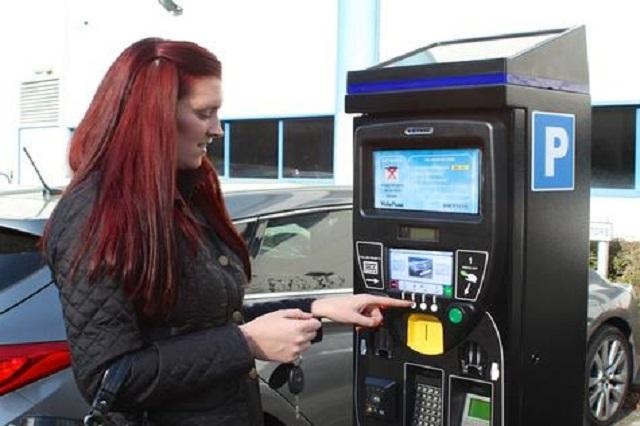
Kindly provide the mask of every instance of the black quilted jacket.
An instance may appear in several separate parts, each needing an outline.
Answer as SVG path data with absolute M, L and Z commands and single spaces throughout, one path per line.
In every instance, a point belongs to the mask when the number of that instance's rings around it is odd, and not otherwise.
M 166 320 L 160 321 L 143 318 L 134 305 L 124 294 L 119 284 L 108 278 L 90 284 L 84 277 L 82 263 L 74 279 L 70 278 L 70 249 L 76 244 L 93 205 L 99 178 L 93 176 L 60 201 L 51 218 L 51 232 L 46 252 L 58 286 L 71 350 L 73 371 L 80 390 L 88 402 L 92 400 L 104 371 L 120 356 L 126 353 L 134 355 L 132 367 L 117 399 L 116 410 L 139 413 L 145 411 L 152 425 L 248 425 L 263 424 L 254 360 L 238 324 L 275 309 L 297 307 L 308 311 L 312 300 L 306 299 L 242 307 L 245 280 L 240 260 L 207 226 L 203 225 L 204 241 L 196 255 L 180 258 L 180 285 L 174 309 Z M 183 183 L 180 190 L 188 201 L 189 186 Z M 183 248 L 178 253 L 190 253 Z

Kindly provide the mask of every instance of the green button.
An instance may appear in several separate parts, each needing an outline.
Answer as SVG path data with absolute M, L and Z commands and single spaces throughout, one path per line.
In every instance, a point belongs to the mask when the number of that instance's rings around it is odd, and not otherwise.
M 456 324 L 460 324 L 458 323 L 462 322 L 463 317 L 463 313 L 461 309 L 454 307 L 450 309 L 448 313 L 448 317 L 451 323 Z

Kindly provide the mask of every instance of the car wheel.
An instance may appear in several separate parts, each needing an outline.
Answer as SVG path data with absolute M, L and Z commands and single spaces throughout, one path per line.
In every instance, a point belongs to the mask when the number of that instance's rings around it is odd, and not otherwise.
M 609 325 L 605 325 L 592 336 L 588 346 L 586 380 L 587 378 L 586 413 L 588 423 L 592 425 L 611 425 L 621 414 L 624 401 L 629 389 L 631 366 L 631 353 L 629 344 L 625 336 L 619 329 Z

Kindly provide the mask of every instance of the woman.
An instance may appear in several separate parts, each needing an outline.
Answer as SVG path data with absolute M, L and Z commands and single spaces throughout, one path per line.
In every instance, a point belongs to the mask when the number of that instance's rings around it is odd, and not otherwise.
M 247 249 L 233 226 L 225 208 L 217 175 L 205 154 L 211 139 L 223 137 L 218 114 L 222 101 L 220 63 L 213 54 L 194 43 L 144 39 L 127 48 L 110 67 L 71 142 L 69 160 L 74 176 L 49 222 L 43 242 L 61 297 L 76 381 L 86 400 L 92 401 L 105 370 L 126 353 L 133 362 L 116 401 L 116 409 L 136 418 L 144 414 L 151 424 L 174 425 L 208 424 L 261 425 L 262 419 L 254 359 L 289 362 L 298 358 L 310 345 L 320 326 L 318 316 L 369 328 L 381 323 L 381 307 L 407 306 L 407 302 L 365 295 L 326 299 L 301 299 L 242 308 L 243 291 L 251 270 Z

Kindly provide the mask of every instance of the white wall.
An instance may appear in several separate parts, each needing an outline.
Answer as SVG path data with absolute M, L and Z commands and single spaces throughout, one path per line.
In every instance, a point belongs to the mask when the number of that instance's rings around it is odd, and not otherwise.
M 17 174 L 17 167 L 18 149 L 16 141 L 17 137 L 18 116 L 16 107 L 18 100 L 18 84 L 17 79 L 13 79 L 6 76 L 0 75 L 0 172 L 7 175 L 14 176 Z M 8 181 L 4 176 L 0 176 L 0 188 L 8 185 Z
M 0 172 L 17 171 L 19 161 L 18 150 L 18 129 L 19 82 L 32 78 L 34 70 L 51 69 L 61 77 L 61 127 L 75 127 L 81 119 L 101 79 L 109 66 L 121 51 L 135 41 L 150 36 L 194 41 L 213 51 L 222 60 L 225 101 L 220 115 L 225 119 L 284 116 L 332 115 L 335 110 L 337 23 L 337 2 L 322 0 L 272 0 L 265 2 L 246 0 L 176 0 L 184 9 L 182 16 L 173 16 L 162 8 L 156 0 L 22 0 L 6 4 L 0 17 L 0 32 L 8 50 L 0 74 Z M 0 176 L 0 186 L 6 180 Z
M 4 3 L 0 15 L 0 37 L 2 41 L 2 64 L 0 68 L 0 172 L 13 174 L 15 182 L 18 176 L 18 159 L 19 91 L 21 81 L 33 78 L 34 72 L 49 69 L 61 69 L 64 65 L 64 51 L 65 29 L 64 20 L 65 0 L 53 1 L 13 1 Z M 0 186 L 6 185 L 6 179 L 0 176 Z
M 124 0 L 98 1 L 70 0 L 70 65 L 67 71 L 72 88 L 69 94 L 70 107 L 69 120 L 76 123 L 83 113 L 98 82 L 117 54 L 134 41 L 149 36 L 195 41 L 213 51 L 223 63 L 224 103 L 221 113 L 224 118 L 238 118 L 291 115 L 332 114 L 334 109 L 336 31 L 337 11 L 335 2 L 316 1 L 272 0 L 265 2 L 242 0 L 218 0 L 214 2 L 189 0 L 177 1 L 185 10 L 182 16 L 171 16 L 154 0 L 136 1 Z
M 19 143 L 18 148 L 20 153 L 17 173 L 15 177 L 17 184 L 40 186 L 40 181 L 34 168 L 27 156 L 22 151 L 23 147 L 27 149 L 31 158 L 37 167 L 46 184 L 50 186 L 62 186 L 69 182 L 71 175 L 67 165 L 69 132 L 67 127 L 44 127 L 24 128 L 20 129 Z

